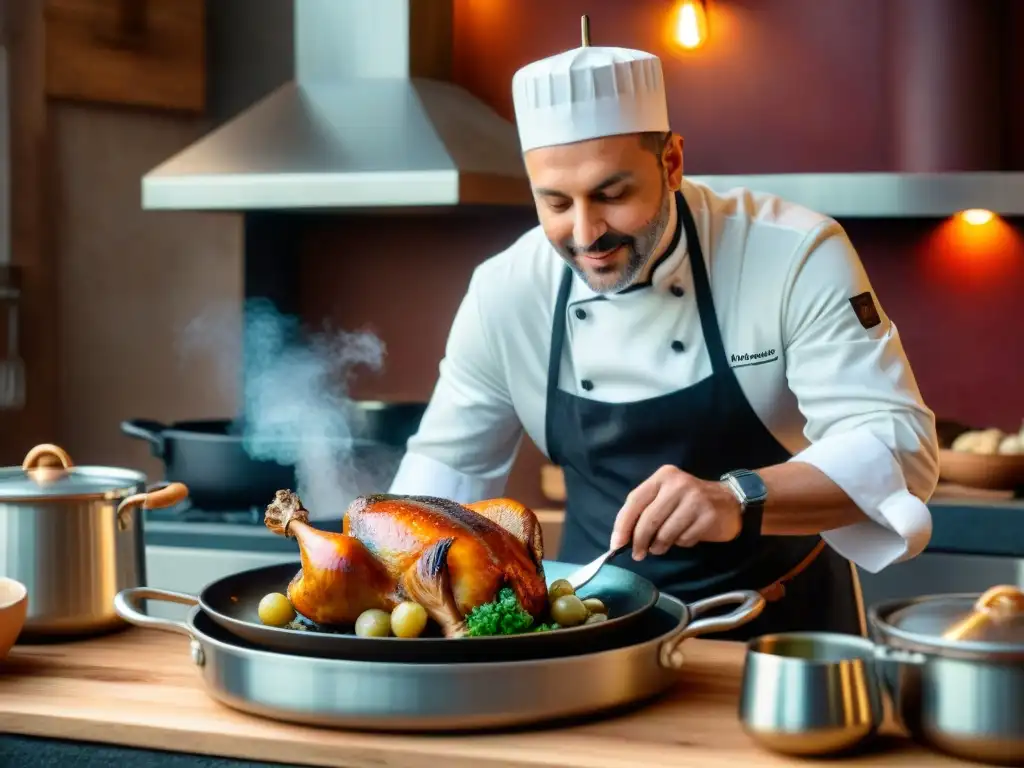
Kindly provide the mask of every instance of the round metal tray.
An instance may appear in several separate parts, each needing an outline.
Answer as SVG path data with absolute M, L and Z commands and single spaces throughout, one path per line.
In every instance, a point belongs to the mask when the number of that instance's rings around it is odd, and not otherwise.
M 578 655 L 520 661 L 431 664 L 357 661 L 294 655 L 260 649 L 228 633 L 195 606 L 184 623 L 147 616 L 137 608 L 143 599 L 170 599 L 159 590 L 138 588 L 121 592 L 115 602 L 118 613 L 131 624 L 183 634 L 190 638 L 192 659 L 200 669 L 208 694 L 232 708 L 271 719 L 326 727 L 394 731 L 467 731 L 546 723 L 620 708 L 658 695 L 675 683 L 684 659 L 678 647 L 685 638 L 736 628 L 756 618 L 764 608 L 764 599 L 756 592 L 740 591 L 712 597 L 689 606 L 664 594 L 636 628 L 635 644 L 602 649 L 589 648 Z M 702 617 L 720 607 L 738 606 L 728 615 Z

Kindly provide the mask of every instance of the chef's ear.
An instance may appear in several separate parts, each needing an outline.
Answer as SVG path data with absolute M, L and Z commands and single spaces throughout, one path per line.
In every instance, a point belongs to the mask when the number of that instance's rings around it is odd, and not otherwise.
M 681 186 L 683 171 L 683 137 L 673 132 L 666 143 L 662 156 L 662 164 L 665 171 L 667 185 L 672 192 L 677 191 Z

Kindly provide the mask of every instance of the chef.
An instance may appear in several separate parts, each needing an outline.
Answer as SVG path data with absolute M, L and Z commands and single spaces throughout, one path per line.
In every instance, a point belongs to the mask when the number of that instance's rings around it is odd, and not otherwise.
M 560 560 L 584 564 L 612 547 L 629 546 L 615 562 L 653 581 L 661 590 L 688 601 L 735 589 L 759 589 L 768 602 L 760 618 L 730 636 L 740 638 L 776 631 L 816 630 L 863 633 L 854 563 L 871 573 L 921 553 L 931 534 L 928 500 L 937 480 L 937 442 L 933 415 L 923 403 L 895 326 L 881 307 L 849 238 L 834 220 L 771 195 L 738 188 L 723 194 L 683 177 L 683 138 L 671 132 L 661 62 L 648 52 L 586 45 L 528 65 L 513 77 L 515 117 L 540 224 L 475 270 L 450 332 L 435 391 L 392 484 L 392 493 L 442 496 L 468 502 L 501 495 L 524 432 L 564 471 L 567 502 Z

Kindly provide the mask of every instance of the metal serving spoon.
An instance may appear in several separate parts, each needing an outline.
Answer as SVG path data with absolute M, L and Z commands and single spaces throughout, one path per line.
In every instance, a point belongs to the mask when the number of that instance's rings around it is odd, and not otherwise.
M 617 548 L 609 550 L 592 561 L 571 573 L 566 579 L 575 591 L 579 589 L 592 580 L 606 563 L 606 562 L 630 547 L 631 542 Z

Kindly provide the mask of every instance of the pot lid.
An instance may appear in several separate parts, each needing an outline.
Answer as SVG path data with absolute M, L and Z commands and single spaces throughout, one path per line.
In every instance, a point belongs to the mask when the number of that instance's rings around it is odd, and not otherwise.
M 933 649 L 959 650 L 985 654 L 1024 653 L 1024 593 L 1016 586 L 1004 585 L 991 588 L 981 595 L 952 595 L 925 598 L 903 606 L 883 618 L 896 639 Z
M 144 482 L 144 477 L 139 473 L 126 469 L 90 466 L 76 467 L 67 453 L 56 445 L 44 444 L 31 449 L 21 467 L 0 468 L 0 500 L 13 501 L 19 500 L 88 497 L 101 497 L 109 495 L 122 495 Z

